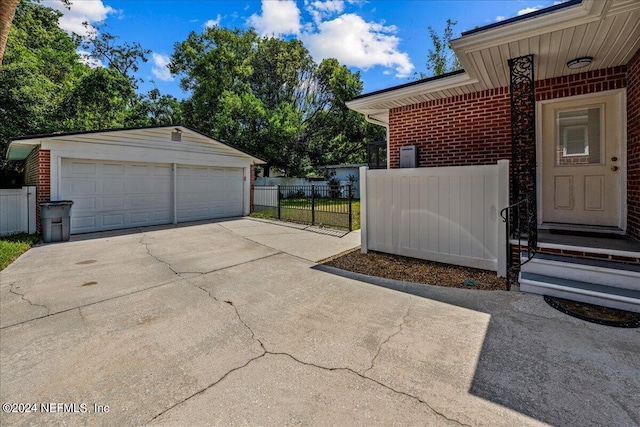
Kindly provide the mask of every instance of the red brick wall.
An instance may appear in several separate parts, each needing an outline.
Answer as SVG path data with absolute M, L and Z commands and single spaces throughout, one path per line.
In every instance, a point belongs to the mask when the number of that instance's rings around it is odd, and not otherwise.
M 397 108 L 390 111 L 389 149 L 388 160 L 391 168 L 399 168 L 399 148 L 408 145 L 417 145 L 419 153 L 419 167 L 474 165 L 483 165 L 495 163 L 498 159 L 509 159 L 511 142 L 510 113 L 510 102 L 508 88 L 500 88 Z
M 536 100 L 539 101 L 579 95 L 617 89 L 626 87 L 626 66 L 621 66 L 573 75 L 544 80 L 536 82 Z
M 50 150 L 42 150 L 38 147 L 33 150 L 26 159 L 25 168 L 25 185 L 31 185 L 36 186 L 36 220 L 37 232 L 41 233 L 41 224 L 39 202 L 50 200 Z
M 627 184 L 628 222 L 628 233 L 640 240 L 640 50 L 638 50 L 628 65 L 627 80 Z

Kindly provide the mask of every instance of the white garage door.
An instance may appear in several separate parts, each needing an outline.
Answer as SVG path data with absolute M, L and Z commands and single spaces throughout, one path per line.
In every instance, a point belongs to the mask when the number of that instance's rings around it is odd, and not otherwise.
M 178 222 L 192 221 L 197 220 L 238 216 L 243 214 L 243 169 L 225 168 L 197 167 L 178 166 L 177 173 L 177 206 Z
M 79 233 L 173 223 L 173 174 L 170 164 L 158 164 L 114 162 L 62 159 L 60 200 L 74 200 L 71 219 L 71 233 Z M 179 222 L 243 215 L 243 169 L 195 167 L 178 167 L 177 175 L 177 208 Z

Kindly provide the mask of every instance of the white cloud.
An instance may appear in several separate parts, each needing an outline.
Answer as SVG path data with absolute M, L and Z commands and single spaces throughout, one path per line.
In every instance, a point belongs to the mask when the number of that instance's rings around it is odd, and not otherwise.
M 375 66 L 381 66 L 395 69 L 395 76 L 401 78 L 408 77 L 414 71 L 414 66 L 407 54 L 399 50 L 400 39 L 396 36 L 397 28 L 373 22 L 367 22 L 357 14 L 344 14 L 335 19 L 320 23 L 317 28 L 317 32 L 301 34 L 301 38 L 315 59 L 320 60 L 324 58 L 333 57 L 344 64 L 365 69 Z
M 295 35 L 299 34 L 302 28 L 301 21 L 300 12 L 294 0 L 262 1 L 262 15 L 252 14 L 248 20 L 248 24 L 254 27 L 258 33 L 264 36 L 268 36 Z
M 159 54 L 153 51 L 152 56 L 153 66 L 151 71 L 153 75 L 157 78 L 162 81 L 173 81 L 174 79 L 169 70 L 168 65 L 170 63 L 170 59 L 167 55 Z
M 344 10 L 344 0 L 323 0 L 325 1 L 317 0 L 313 1 L 305 0 L 305 7 L 306 9 L 312 17 L 313 21 L 317 24 L 321 23 L 324 18 L 330 17 L 336 14 L 342 13 Z
M 504 20 L 507 18 L 504 16 L 497 16 L 495 20 L 497 22 L 499 22 Z
M 397 27 L 384 25 L 384 23 L 368 22 L 355 13 L 343 13 L 345 8 L 345 0 L 305 0 L 305 8 L 312 18 L 314 23 L 304 23 L 301 18 L 301 13 L 294 0 L 262 0 L 262 15 L 254 14 L 246 21 L 262 35 L 288 36 L 293 35 L 301 39 L 316 61 L 320 62 L 323 58 L 335 58 L 343 64 L 366 69 L 376 66 L 384 66 L 389 74 L 393 69 L 396 77 L 403 78 L 409 77 L 415 68 L 406 52 L 399 51 L 400 39 L 396 35 L 398 31 Z M 350 4 L 362 4 L 362 0 L 346 0 Z
M 90 52 L 79 49 L 75 51 L 78 54 L 80 58 L 80 62 L 85 64 L 92 68 L 104 67 L 104 65 L 102 61 L 91 57 Z
M 219 26 L 222 18 L 221 14 L 217 14 L 217 15 L 216 19 L 211 19 L 206 21 L 204 25 L 206 28 L 215 27 Z
M 541 6 L 536 6 L 534 7 L 529 7 L 522 9 L 517 12 L 517 16 L 521 16 L 526 14 L 534 12 L 541 9 L 543 7 Z
M 90 24 L 103 22 L 109 14 L 117 14 L 119 12 L 109 6 L 105 6 L 102 0 L 74 0 L 68 10 L 60 0 L 44 0 L 42 3 L 46 6 L 50 7 L 63 13 L 63 16 L 59 19 L 59 24 L 62 29 L 68 32 L 73 32 L 82 36 L 86 36 L 93 32 L 95 28 Z M 83 25 L 85 22 L 89 24 L 88 28 Z

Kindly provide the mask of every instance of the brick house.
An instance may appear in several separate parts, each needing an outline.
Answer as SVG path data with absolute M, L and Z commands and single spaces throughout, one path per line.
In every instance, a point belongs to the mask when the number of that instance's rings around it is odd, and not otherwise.
M 640 312 L 640 25 L 640 2 L 633 0 L 571 0 L 539 11 L 465 32 L 451 44 L 462 66 L 462 70 L 362 95 L 349 102 L 349 107 L 387 129 L 388 168 L 400 168 L 400 147 L 415 146 L 418 152 L 417 167 L 464 166 L 489 165 L 503 159 L 511 160 L 511 204 L 521 203 L 511 210 L 513 252 L 516 264 L 531 260 L 522 270 L 520 278 L 521 289 L 610 305 L 594 295 L 608 294 L 625 308 Z M 593 274 L 595 270 L 622 274 L 622 279 L 609 280 Z M 578 276 L 566 275 L 569 270 L 586 270 Z M 523 213 L 526 201 L 530 214 Z M 617 282 L 634 282 L 631 287 Z M 635 300 L 631 306 L 625 305 L 628 299 Z M 519 260 L 524 251 L 527 259 Z M 593 287 L 605 284 L 607 289 Z

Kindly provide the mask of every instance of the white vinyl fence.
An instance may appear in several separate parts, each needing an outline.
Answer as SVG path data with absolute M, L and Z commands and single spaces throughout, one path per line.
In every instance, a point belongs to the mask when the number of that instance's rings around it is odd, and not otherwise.
M 372 250 L 446 263 L 496 271 L 503 278 L 506 274 L 506 230 L 499 211 L 508 206 L 509 194 L 509 161 L 501 160 L 496 165 L 480 166 L 370 170 L 366 167 L 360 168 L 362 253 Z
M 36 232 L 36 187 L 32 186 L 27 186 L 20 189 L 0 189 L 0 235 L 6 235 L 21 232 L 26 232 L 31 234 Z
M 256 186 L 252 189 L 254 196 L 254 206 L 267 207 L 278 207 L 278 196 L 277 192 L 278 186 L 276 185 L 271 185 L 269 186 Z

